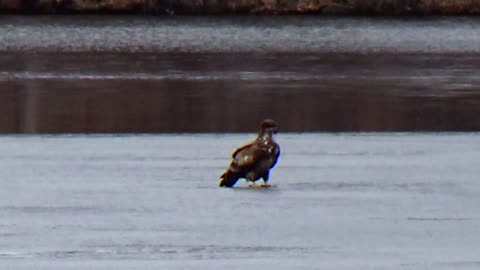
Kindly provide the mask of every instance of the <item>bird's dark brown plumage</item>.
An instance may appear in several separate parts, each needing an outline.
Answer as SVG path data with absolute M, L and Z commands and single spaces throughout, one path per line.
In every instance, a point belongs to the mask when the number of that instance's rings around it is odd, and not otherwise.
M 280 153 L 280 147 L 273 139 L 273 135 L 277 130 L 276 122 L 270 119 L 265 119 L 261 124 L 258 136 L 255 140 L 235 150 L 232 156 L 233 159 L 228 169 L 224 172 L 220 178 L 220 187 L 233 187 L 240 178 L 244 178 L 249 182 L 253 183 L 261 178 L 263 179 L 265 186 L 268 186 L 269 174 L 270 169 L 274 167 L 278 160 Z

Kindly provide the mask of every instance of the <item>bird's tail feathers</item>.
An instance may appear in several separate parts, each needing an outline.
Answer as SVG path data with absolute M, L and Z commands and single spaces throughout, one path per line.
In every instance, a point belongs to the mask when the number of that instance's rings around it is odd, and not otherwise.
M 219 186 L 222 187 L 233 187 L 237 181 L 238 181 L 239 177 L 238 173 L 233 172 L 229 170 L 227 170 L 220 178 L 221 181 L 220 182 Z

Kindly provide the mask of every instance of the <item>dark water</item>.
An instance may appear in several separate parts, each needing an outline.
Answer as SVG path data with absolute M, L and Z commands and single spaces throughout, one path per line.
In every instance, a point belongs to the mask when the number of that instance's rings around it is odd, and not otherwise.
M 175 18 L 102 17 L 3 17 L 0 31 L 0 132 L 202 132 L 251 131 L 263 117 L 272 117 L 280 123 L 282 131 L 305 131 L 480 130 L 480 77 L 479 20 L 466 18 L 448 18 L 396 20 L 390 19 L 291 17 Z

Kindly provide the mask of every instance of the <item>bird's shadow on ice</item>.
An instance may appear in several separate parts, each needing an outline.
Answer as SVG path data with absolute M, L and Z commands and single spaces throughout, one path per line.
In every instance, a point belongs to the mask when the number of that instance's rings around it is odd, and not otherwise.
M 239 192 L 275 192 L 279 190 L 279 189 L 277 186 L 273 185 L 271 186 L 266 187 L 260 186 L 253 187 L 247 186 L 238 186 L 231 188 L 223 188 L 226 189 Z

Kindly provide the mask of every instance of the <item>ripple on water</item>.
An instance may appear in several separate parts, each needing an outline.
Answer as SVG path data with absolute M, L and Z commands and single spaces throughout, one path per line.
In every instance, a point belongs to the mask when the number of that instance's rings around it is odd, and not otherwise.
M 426 20 L 421 18 L 408 20 L 389 18 L 336 18 L 293 16 L 289 17 L 269 17 L 263 18 L 238 16 L 234 18 L 182 17 L 151 18 L 147 17 L 132 19 L 119 16 L 86 16 L 60 17 L 46 16 L 39 18 L 9 16 L 3 19 L 3 23 L 0 27 L 0 50 L 21 51 L 71 51 L 180 52 L 336 52 L 405 52 L 409 53 L 420 52 L 452 53 L 479 52 L 478 41 L 480 34 L 480 27 L 471 27 L 480 23 L 472 18 L 438 18 Z

